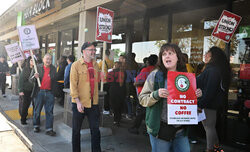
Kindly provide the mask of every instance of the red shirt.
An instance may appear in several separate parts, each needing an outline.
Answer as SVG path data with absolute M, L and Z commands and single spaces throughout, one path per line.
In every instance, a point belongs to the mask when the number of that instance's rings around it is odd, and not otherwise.
M 43 66 L 44 70 L 44 74 L 42 80 L 40 89 L 45 90 L 51 90 L 51 84 L 50 71 L 50 67 L 47 67 Z
M 136 82 L 145 82 L 147 78 L 150 73 L 155 67 L 156 66 L 150 66 L 143 68 L 140 73 L 136 78 Z M 142 90 L 143 86 L 137 86 L 137 90 L 138 94 L 139 95 Z
M 88 67 L 89 77 L 90 82 L 91 94 L 91 99 L 93 99 L 94 89 L 94 69 L 93 64 L 91 61 L 90 63 L 84 62 L 86 63 Z

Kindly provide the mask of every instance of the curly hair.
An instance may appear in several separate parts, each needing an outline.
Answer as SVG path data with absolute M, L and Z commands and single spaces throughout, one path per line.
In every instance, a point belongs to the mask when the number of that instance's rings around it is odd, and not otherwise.
M 214 46 L 215 47 L 210 48 L 208 52 L 209 53 L 210 51 L 211 55 L 211 60 L 206 64 L 209 65 L 215 66 L 219 68 L 222 79 L 222 84 L 225 89 L 228 89 L 230 84 L 231 78 L 231 69 L 229 60 L 228 60 L 226 55 L 224 51 L 223 50 L 219 48 Z

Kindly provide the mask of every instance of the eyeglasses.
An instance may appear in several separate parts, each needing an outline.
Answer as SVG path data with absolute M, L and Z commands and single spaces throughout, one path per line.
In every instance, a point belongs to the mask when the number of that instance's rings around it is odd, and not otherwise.
M 93 51 L 98 51 L 95 49 L 86 49 L 84 50 Z

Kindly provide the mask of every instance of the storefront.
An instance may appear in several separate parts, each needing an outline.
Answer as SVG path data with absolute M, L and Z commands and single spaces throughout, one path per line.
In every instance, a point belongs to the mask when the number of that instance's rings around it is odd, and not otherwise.
M 175 43 L 179 45 L 183 52 L 189 54 L 190 62 L 195 66 L 202 62 L 204 53 L 212 46 L 216 44 L 217 40 L 211 37 L 212 31 L 223 10 L 228 10 L 242 17 L 241 21 L 234 36 L 229 45 L 221 41 L 220 45 L 230 57 L 231 63 L 236 64 L 235 69 L 237 71 L 244 55 L 246 46 L 243 38 L 250 37 L 246 32 L 250 24 L 248 8 L 250 7 L 250 2 L 247 0 L 183 0 L 123 0 L 100 0 L 96 1 L 90 0 L 66 0 L 62 1 L 56 0 L 45 0 L 29 1 L 19 0 L 17 3 L 4 13 L 0 18 L 0 41 L 10 42 L 18 41 L 17 26 L 22 24 L 25 25 L 33 24 L 36 26 L 41 48 L 38 52 L 42 57 L 47 52 L 53 54 L 53 64 L 56 64 L 56 60 L 62 55 L 67 56 L 72 54 L 80 58 L 80 47 L 83 42 L 88 41 L 95 41 L 96 6 L 101 6 L 113 10 L 115 15 L 112 44 L 107 47 L 116 50 L 116 53 L 123 52 L 133 52 L 137 53 L 136 60 L 142 63 L 142 59 L 152 54 L 158 54 L 159 47 L 162 43 L 169 42 Z M 15 19 L 19 17 L 19 22 Z M 20 17 L 21 13 L 22 19 Z
M 232 82 L 231 93 L 229 93 L 229 101 L 233 101 L 237 100 L 237 94 L 233 93 L 237 88 L 237 74 L 243 56 L 249 56 L 249 52 L 245 53 L 246 49 L 245 38 L 250 38 L 250 0 L 38 0 L 34 1 L 30 0 L 18 0 L 18 2 L 6 11 L 0 18 L 0 39 L 4 44 L 18 41 L 17 25 L 22 25 L 15 19 L 21 11 L 23 24 L 33 24 L 36 26 L 41 48 L 37 52 L 42 56 L 46 53 L 52 53 L 54 66 L 61 55 L 66 56 L 72 54 L 79 58 L 81 56 L 80 49 L 82 44 L 87 41 L 95 41 L 96 15 L 96 9 L 98 5 L 114 11 L 114 27 L 113 31 L 112 44 L 108 46 L 118 54 L 122 52 L 130 53 L 135 52 L 137 61 L 142 63 L 142 59 L 152 54 L 158 54 L 160 45 L 166 42 L 170 42 L 178 44 L 182 51 L 188 54 L 190 61 L 195 67 L 203 61 L 203 56 L 210 47 L 215 45 L 217 40 L 210 36 L 223 10 L 228 10 L 242 17 L 242 19 L 236 31 L 234 36 L 229 44 L 222 42 L 218 45 L 225 50 L 230 60 L 235 76 Z M 5 51 L 1 48 L 0 53 Z
M 80 44 L 87 40 L 95 40 L 95 28 L 96 6 L 102 6 L 114 11 L 115 13 L 113 45 L 118 44 L 125 44 L 119 50 L 129 52 L 134 52 L 138 55 L 137 60 L 141 62 L 143 58 L 153 53 L 157 53 L 158 49 L 157 45 L 151 44 L 160 44 L 164 42 L 171 42 L 179 44 L 183 52 L 189 55 L 191 63 L 199 63 L 202 61 L 204 52 L 206 52 L 210 46 L 214 45 L 215 41 L 210 36 L 215 25 L 221 13 L 225 9 L 231 11 L 243 17 L 239 27 L 250 25 L 248 18 L 250 13 L 247 12 L 250 2 L 246 0 L 207 0 L 203 1 L 195 0 L 148 0 L 144 1 L 138 0 L 131 1 L 127 0 L 108 0 L 94 1 L 88 0 L 84 1 L 78 0 L 66 0 L 62 1 L 54 0 L 45 0 L 29 1 L 19 0 L 16 4 L 0 17 L 1 25 L 5 27 L 0 30 L 0 41 L 18 40 L 17 33 L 17 27 L 18 23 L 14 21 L 19 11 L 22 12 L 24 24 L 36 24 L 37 30 L 41 46 L 41 54 L 48 52 L 53 54 L 57 60 L 61 55 L 67 55 L 72 54 L 79 56 L 78 42 Z M 237 43 L 235 37 L 231 43 L 231 47 L 221 43 L 222 47 L 231 51 L 231 60 L 235 63 L 239 63 L 239 49 L 243 44 L 239 38 Z M 12 17 L 7 13 L 12 13 Z M 12 12 L 17 13 L 15 16 Z M 5 22 L 11 24 L 3 24 Z M 143 47 L 138 47 L 139 44 Z

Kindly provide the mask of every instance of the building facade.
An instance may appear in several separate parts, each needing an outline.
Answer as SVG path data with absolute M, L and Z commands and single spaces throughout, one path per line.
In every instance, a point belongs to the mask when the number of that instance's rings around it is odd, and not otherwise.
M 181 47 L 182 51 L 189 55 L 191 63 L 200 63 L 203 59 L 203 55 L 209 48 L 217 42 L 210 36 L 212 31 L 223 10 L 228 10 L 238 15 L 242 16 L 242 20 L 230 44 L 221 42 L 220 46 L 226 50 L 227 54 L 231 55 L 232 62 L 240 63 L 239 57 L 244 53 L 244 42 L 240 28 L 247 28 L 250 24 L 250 12 L 246 10 L 250 7 L 250 1 L 246 0 L 153 0 L 19 0 L 0 16 L 0 41 L 7 43 L 11 43 L 18 40 L 18 36 L 17 27 L 21 25 L 27 25 L 32 24 L 36 26 L 40 44 L 40 49 L 39 51 L 42 56 L 48 52 L 52 54 L 54 59 L 54 64 L 61 55 L 68 55 L 73 54 L 77 57 L 80 57 L 80 46 L 84 41 L 95 41 L 96 15 L 96 9 L 98 5 L 114 11 L 115 16 L 113 34 L 113 42 L 109 48 L 116 48 L 117 44 L 121 44 L 120 51 L 133 52 L 137 54 L 137 60 L 142 62 L 142 58 L 154 53 L 158 53 L 158 45 L 164 42 L 171 42 L 176 43 Z

